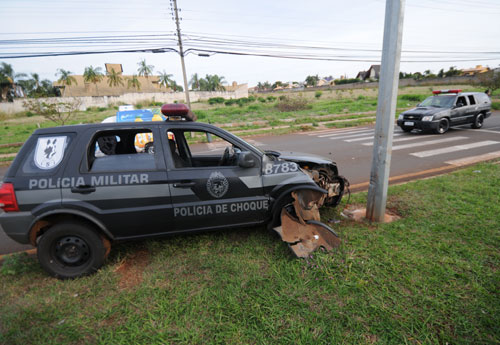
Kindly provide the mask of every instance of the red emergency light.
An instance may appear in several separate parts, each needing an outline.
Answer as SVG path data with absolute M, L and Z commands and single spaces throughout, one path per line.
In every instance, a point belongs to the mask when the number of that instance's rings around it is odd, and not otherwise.
M 459 93 L 463 90 L 459 89 L 453 89 L 449 90 L 436 90 L 431 92 L 436 95 L 439 94 L 457 93 Z
M 163 115 L 168 116 L 184 116 L 189 112 L 189 108 L 184 104 L 181 103 L 177 104 L 165 104 L 161 107 L 161 111 Z

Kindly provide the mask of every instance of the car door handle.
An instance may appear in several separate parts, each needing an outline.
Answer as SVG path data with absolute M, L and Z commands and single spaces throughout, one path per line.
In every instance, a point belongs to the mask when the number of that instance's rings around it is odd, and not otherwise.
M 196 183 L 192 181 L 189 181 L 187 182 L 174 183 L 173 186 L 173 187 L 178 188 L 189 188 L 195 186 Z
M 72 193 L 88 194 L 92 193 L 96 191 L 96 189 L 94 186 L 84 185 L 79 185 L 81 186 L 72 187 L 71 190 Z

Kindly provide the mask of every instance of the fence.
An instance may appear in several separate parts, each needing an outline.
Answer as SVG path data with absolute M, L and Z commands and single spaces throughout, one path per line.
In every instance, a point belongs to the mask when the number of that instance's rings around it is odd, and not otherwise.
M 163 102 L 161 103 L 185 102 L 185 92 L 173 92 L 169 93 L 165 92 L 163 93 L 129 93 L 118 96 L 98 96 L 76 97 L 58 97 L 43 99 L 41 101 L 59 102 L 63 102 L 74 99 L 79 99 L 81 102 L 80 110 L 84 111 L 90 107 L 108 107 L 120 104 L 135 104 L 146 101 Z M 221 97 L 226 99 L 248 97 L 248 88 L 244 87 L 231 91 L 216 91 L 212 92 L 202 91 L 193 91 L 189 92 L 191 102 L 206 100 L 213 97 Z M 14 102 L 0 103 L 0 112 L 10 114 L 25 111 L 23 103 L 25 99 L 15 99 Z

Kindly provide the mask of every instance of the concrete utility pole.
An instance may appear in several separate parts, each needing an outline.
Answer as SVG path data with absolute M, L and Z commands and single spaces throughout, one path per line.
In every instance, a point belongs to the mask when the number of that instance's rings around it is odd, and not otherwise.
M 383 222 L 386 208 L 388 184 L 392 151 L 392 144 L 399 77 L 402 38 L 404 11 L 405 0 L 386 0 L 385 21 L 382 57 L 375 131 L 373 155 L 367 204 L 366 218 L 372 221 Z
M 192 109 L 191 108 L 188 85 L 185 66 L 184 59 L 184 55 L 181 36 L 180 23 L 178 14 L 177 1 L 178 0 L 172 0 L 174 9 L 175 21 L 177 29 L 178 42 L 180 58 L 181 58 L 181 63 L 183 75 L 184 86 L 186 101 L 189 109 Z

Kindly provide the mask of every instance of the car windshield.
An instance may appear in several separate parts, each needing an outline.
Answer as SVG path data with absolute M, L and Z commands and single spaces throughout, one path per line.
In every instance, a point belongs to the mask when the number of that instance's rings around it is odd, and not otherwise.
M 422 102 L 419 106 L 424 107 L 432 107 L 447 108 L 451 108 L 453 104 L 454 100 L 456 96 L 454 95 L 444 95 L 442 96 L 433 96 L 429 97 Z

